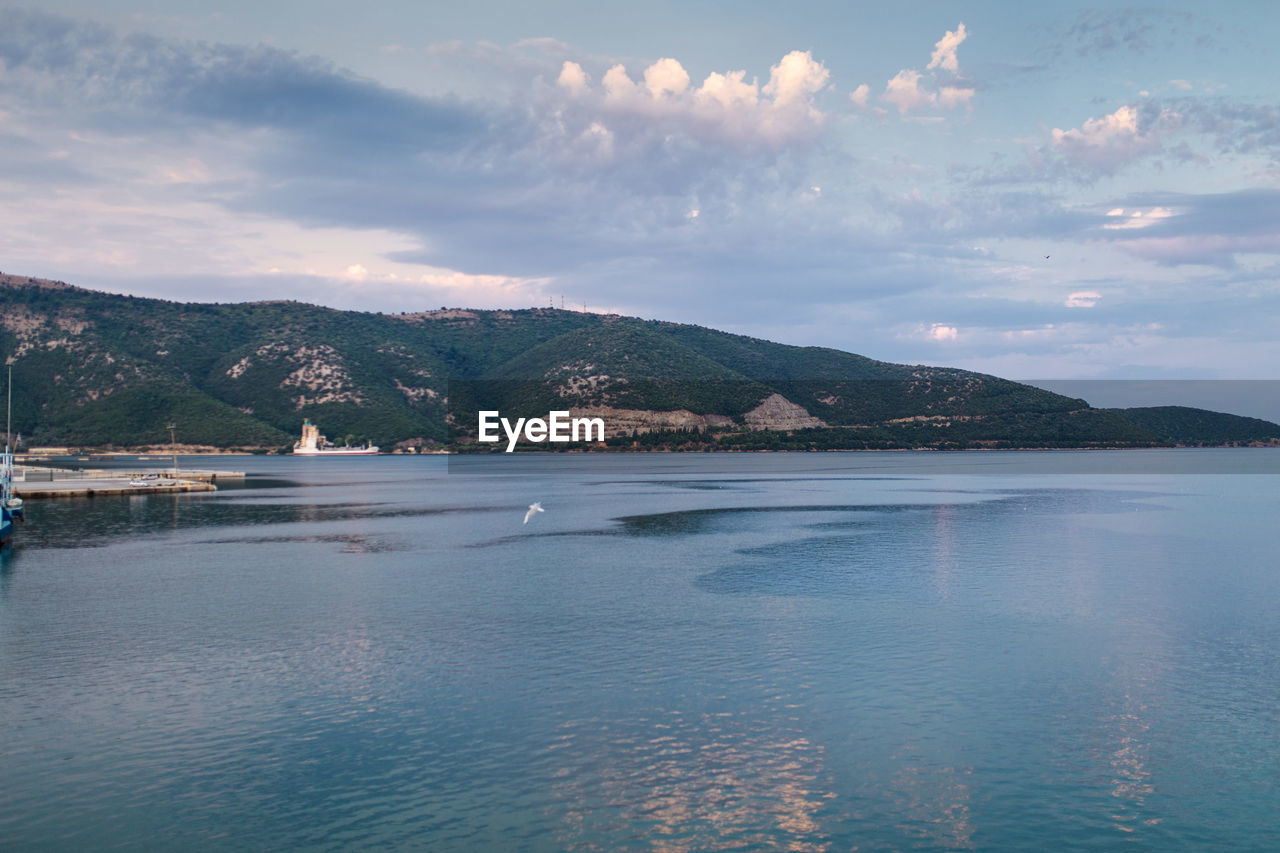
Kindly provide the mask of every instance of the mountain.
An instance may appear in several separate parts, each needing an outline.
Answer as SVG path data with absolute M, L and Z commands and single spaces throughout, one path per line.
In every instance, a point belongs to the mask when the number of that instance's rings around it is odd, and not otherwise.
M 336 442 L 370 440 L 388 449 L 431 448 L 474 438 L 478 409 L 496 409 L 514 416 L 544 415 L 554 408 L 601 416 L 609 426 L 609 445 L 621 447 L 783 448 L 1148 446 L 1181 443 L 1191 434 L 1217 443 L 1278 441 L 1280 428 L 1250 419 L 1156 416 L 1145 410 L 1096 410 L 1079 400 L 987 375 L 941 367 L 896 365 L 832 349 L 789 346 L 689 325 L 550 309 L 495 311 L 453 309 L 389 315 L 329 309 L 300 303 L 190 304 L 101 293 L 42 279 L 0 274 L 0 347 L 13 358 L 13 428 L 28 437 L 27 445 L 131 447 L 166 444 L 172 422 L 183 445 L 269 449 L 288 447 L 308 417 Z

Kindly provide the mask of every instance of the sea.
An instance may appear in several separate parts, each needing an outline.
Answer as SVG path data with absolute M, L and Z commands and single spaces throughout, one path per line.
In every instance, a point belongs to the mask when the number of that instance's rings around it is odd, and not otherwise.
M 1278 850 L 1280 839 L 1280 449 L 1107 451 L 704 454 L 576 454 L 352 458 L 210 457 L 179 459 L 182 466 L 246 471 L 213 493 L 28 501 L 27 522 L 0 556 L 0 850 L 442 850 L 447 851 Z

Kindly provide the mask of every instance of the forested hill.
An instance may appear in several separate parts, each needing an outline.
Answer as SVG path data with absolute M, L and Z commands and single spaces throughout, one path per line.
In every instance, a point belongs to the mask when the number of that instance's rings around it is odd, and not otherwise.
M 393 315 L 335 310 L 301 303 L 190 304 L 101 293 L 40 279 L 0 274 L 0 346 L 13 363 L 13 425 L 29 446 L 136 447 L 168 442 L 167 423 L 176 423 L 180 444 L 274 449 L 290 445 L 307 417 L 334 441 L 369 439 L 386 449 L 438 447 L 474 427 L 476 407 L 498 406 L 528 414 L 568 407 L 608 414 L 614 446 L 814 447 L 1139 446 L 1180 443 L 1161 431 L 1188 418 L 1127 417 L 1124 410 L 1092 410 L 1084 402 L 999 378 L 954 369 L 890 364 L 831 349 L 788 346 L 695 326 L 551 309 L 488 311 L 457 309 Z M 1251 424 L 1237 434 L 1229 420 L 1213 421 L 1215 443 L 1280 441 L 1280 427 Z
M 1151 432 L 1170 444 L 1182 446 L 1209 446 L 1274 444 L 1280 441 L 1280 426 L 1265 420 L 1182 406 L 1161 406 L 1119 409 L 1114 411 L 1136 425 Z

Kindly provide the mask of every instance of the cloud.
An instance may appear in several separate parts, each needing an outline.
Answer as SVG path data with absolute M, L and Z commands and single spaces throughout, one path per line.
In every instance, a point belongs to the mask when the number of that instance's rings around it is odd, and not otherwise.
M 569 52 L 570 46 L 566 43 L 560 40 L 548 37 L 533 37 L 522 39 L 516 42 L 515 46 L 533 48 L 548 54 L 563 54 Z
M 1070 294 L 1063 304 L 1069 308 L 1093 308 L 1102 297 L 1097 291 L 1079 291 Z
M 1185 12 L 1147 8 L 1090 9 L 1080 13 L 1073 24 L 1056 40 L 1060 50 L 1071 49 L 1078 57 L 1097 57 L 1112 53 L 1124 52 L 1141 55 L 1154 51 L 1172 51 L 1180 47 L 1206 48 L 1216 45 L 1223 30 L 1220 24 Z
M 1132 209 L 1128 211 L 1122 208 L 1113 209 L 1106 214 L 1109 218 L 1118 217 L 1117 221 L 1104 224 L 1103 229 L 1114 230 L 1145 228 L 1176 214 L 1172 211 L 1160 205 L 1146 210 L 1140 209 Z
M 697 97 L 705 104 L 716 104 L 726 110 L 755 108 L 759 100 L 759 91 L 754 82 L 750 84 L 744 82 L 745 70 L 722 74 L 714 72 L 708 75 L 697 93 Z
M 967 105 L 975 93 L 974 89 L 961 86 L 942 86 L 938 94 L 938 104 L 945 109 L 952 109 L 958 106 Z
M 578 96 L 584 93 L 589 85 L 589 79 L 585 72 L 577 62 L 565 61 L 557 81 L 557 85 L 566 90 L 572 95 Z
M 953 341 L 957 339 L 958 335 L 958 329 L 952 326 L 935 323 L 928 328 L 927 336 L 934 341 Z
M 1182 117 L 1184 126 L 1211 137 L 1213 148 L 1221 155 L 1245 154 L 1258 154 L 1269 157 L 1273 163 L 1280 162 L 1280 106 L 1273 104 L 1260 104 L 1217 96 L 1213 97 L 1181 97 L 1150 104 L 1148 108 L 1175 113 Z
M 1108 240 L 1128 254 L 1164 265 L 1206 265 L 1229 269 L 1235 267 L 1241 255 L 1280 254 L 1280 190 L 1259 189 L 1217 194 L 1148 193 L 1127 199 L 1124 206 L 1110 210 L 1096 233 L 1099 238 Z
M 519 297 L 542 304 L 547 296 L 548 280 L 487 275 L 473 275 L 454 270 L 436 269 L 414 274 L 403 270 L 372 272 L 359 263 L 336 275 L 313 269 L 289 271 L 276 268 L 269 271 L 271 275 L 312 280 L 319 287 L 336 287 L 344 289 L 356 300 L 361 292 L 367 296 L 412 296 L 462 300 L 465 304 L 502 304 L 502 300 Z
M 926 69 L 930 70 L 938 68 L 954 73 L 958 72 L 957 50 L 960 44 L 964 42 L 967 37 L 965 26 L 962 21 L 955 31 L 946 31 L 945 35 L 935 45 L 935 49 L 931 55 L 931 60 Z
M 920 87 L 921 72 L 910 69 L 903 69 L 889 80 L 881 100 L 897 108 L 900 114 L 904 115 L 910 111 L 933 105 L 937 102 L 937 95 Z
M 930 74 L 914 69 L 902 69 L 888 81 L 880 100 L 895 107 L 902 117 L 914 111 L 937 107 L 949 110 L 961 106 L 968 106 L 976 91 L 969 83 L 955 78 L 959 71 L 957 48 L 968 37 L 964 24 L 960 23 L 956 31 L 948 31 L 936 44 L 926 69 Z M 939 76 L 938 70 L 949 73 L 945 80 Z M 854 97 L 855 103 L 865 103 L 865 92 L 861 101 Z
M 855 104 L 859 106 L 866 106 L 870 91 L 869 86 L 864 83 L 855 88 L 850 94 L 850 100 Z
M 794 50 L 787 54 L 778 64 L 771 67 L 770 81 L 764 88 L 764 93 L 773 97 L 775 105 L 780 107 L 792 104 L 799 104 L 806 108 L 811 107 L 811 98 L 826 85 L 830 72 L 819 63 L 813 60 L 810 52 Z
M 1162 110 L 1154 116 L 1144 117 L 1137 107 L 1126 105 L 1105 116 L 1086 120 L 1081 128 L 1066 130 L 1054 128 L 1051 133 L 1051 148 L 1065 158 L 1068 164 L 1083 173 L 1096 176 L 1113 174 L 1132 162 L 1160 151 L 1162 146 L 1160 131 L 1175 129 L 1181 125 L 1181 116 L 1169 110 Z
M 1238 255 L 1259 253 L 1280 254 L 1280 230 L 1272 233 L 1257 235 L 1210 234 L 1188 235 L 1172 237 L 1153 236 L 1130 239 L 1117 243 L 1120 248 L 1132 255 L 1161 264 L 1173 266 L 1184 265 L 1203 265 L 1230 268 L 1236 266 Z
M 770 80 L 761 88 L 754 80 L 748 84 L 745 70 L 710 73 L 696 89 L 683 65 L 674 58 L 662 58 L 642 71 L 642 85 L 632 80 L 623 64 L 615 64 L 604 73 L 599 90 L 591 87 L 587 75 L 575 62 L 565 61 L 556 85 L 596 121 L 616 132 L 643 135 L 648 131 L 663 134 L 678 133 L 696 140 L 750 148 L 778 149 L 815 139 L 826 118 L 813 99 L 827 84 L 830 72 L 808 52 L 792 51 L 771 68 Z
M 10 76 L 10 85 L 28 83 L 27 90 L 54 107 L 76 104 L 91 117 L 133 110 L 132 121 L 147 120 L 171 127 L 175 116 L 234 123 L 244 127 L 268 127 L 316 135 L 344 146 L 380 147 L 409 138 L 419 147 L 451 146 L 488 123 L 484 113 L 445 99 L 424 98 L 393 90 L 339 69 L 327 61 L 264 46 L 248 47 L 201 43 L 175 43 L 147 35 L 118 36 L 104 27 L 41 13 L 10 10 L 0 13 L 0 61 Z
M 1067 31 L 1067 37 L 1076 42 L 1076 52 L 1081 55 L 1109 52 L 1121 48 L 1141 54 L 1150 48 L 1150 39 L 1156 33 L 1157 23 L 1150 13 L 1132 9 L 1114 11 L 1094 9 L 1080 13 L 1074 25 Z
M 690 80 L 689 75 L 677 60 L 665 57 L 647 68 L 644 73 L 645 85 L 653 99 L 679 96 L 687 90 Z
M 1085 184 L 1117 174 L 1140 162 L 1150 161 L 1156 169 L 1166 170 L 1187 163 L 1200 168 L 1228 165 L 1232 159 L 1250 156 L 1269 158 L 1269 163 L 1254 165 L 1255 172 L 1246 177 L 1255 183 L 1280 173 L 1280 105 L 1250 103 L 1219 96 L 1195 96 L 1171 98 L 1152 98 L 1120 106 L 1114 112 L 1086 119 L 1077 129 L 1053 128 L 1043 146 L 1025 140 L 1026 166 L 992 170 L 989 177 L 993 182 L 1069 179 Z

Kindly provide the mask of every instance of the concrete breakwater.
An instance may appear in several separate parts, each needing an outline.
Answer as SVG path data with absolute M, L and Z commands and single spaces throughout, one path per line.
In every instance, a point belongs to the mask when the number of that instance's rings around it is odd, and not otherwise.
M 15 494 L 24 499 L 112 496 L 166 493 L 216 491 L 215 479 L 243 479 L 243 472 L 150 470 L 139 471 L 101 470 L 75 471 L 40 467 L 15 470 L 14 487 Z

